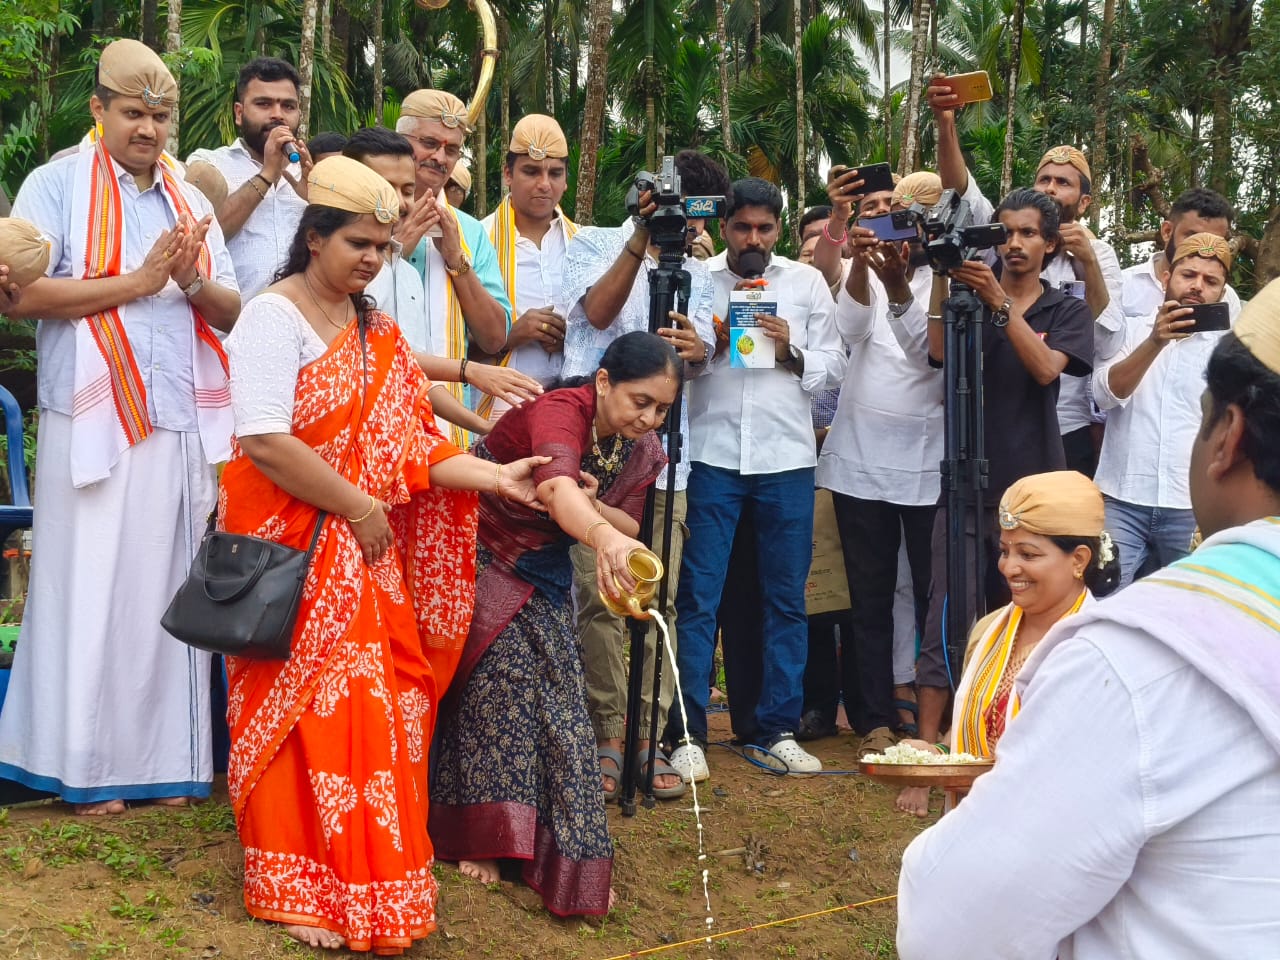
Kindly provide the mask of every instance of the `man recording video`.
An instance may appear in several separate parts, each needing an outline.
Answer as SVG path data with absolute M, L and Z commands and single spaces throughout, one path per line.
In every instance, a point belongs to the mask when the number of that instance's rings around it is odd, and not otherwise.
M 1041 274 L 1060 243 L 1059 207 L 1043 193 L 1021 187 L 1005 197 L 994 213 L 1007 232 L 1007 242 L 996 247 L 998 275 L 984 260 L 967 260 L 949 274 L 972 289 L 982 304 L 986 322 L 982 324 L 983 424 L 989 473 L 981 511 L 966 534 L 965 556 L 972 556 L 972 539 L 983 536 L 987 569 L 969 572 L 985 589 L 988 608 L 1009 602 L 1005 586 L 997 570 L 999 531 L 996 514 L 1000 496 L 1017 478 L 1067 467 L 1056 417 L 1061 375 L 1087 376 L 1092 368 L 1094 323 L 1088 306 L 1051 285 Z M 961 664 L 948 661 L 944 635 L 944 602 L 966 604 L 965 624 L 974 621 L 974 590 L 963 597 L 947 597 L 947 516 L 939 510 L 933 529 L 930 602 L 917 670 L 920 737 L 929 742 L 936 742 L 952 679 L 958 678 Z M 944 362 L 945 330 L 941 317 L 931 316 L 928 328 L 930 362 Z M 946 637 L 947 645 L 962 650 L 966 638 Z M 927 798 L 923 809 L 912 810 L 920 816 L 927 815 Z
M 657 208 L 648 192 L 637 196 L 638 215 L 618 228 L 584 227 L 568 242 L 563 267 L 563 301 L 569 305 L 565 325 L 562 376 L 566 378 L 593 374 L 608 344 L 625 333 L 649 330 L 650 271 L 658 266 L 659 249 L 650 241 L 649 221 Z M 603 790 L 607 799 L 614 799 L 619 791 L 623 762 L 636 763 L 637 782 L 641 782 L 640 756 L 647 760 L 648 739 L 639 740 L 637 759 L 620 757 L 627 706 L 627 685 L 623 657 L 625 624 L 604 607 L 598 596 L 593 552 L 573 546 L 575 608 L 591 716 L 599 751 Z M 687 254 L 682 265 L 692 279 L 687 314 L 672 312 L 669 325 L 659 330 L 686 362 L 686 378 L 702 373 L 715 348 L 711 279 L 705 264 Z M 663 614 L 671 628 L 671 641 L 676 644 L 675 603 L 685 529 L 689 442 L 688 404 L 683 404 L 679 426 L 684 456 L 674 471 L 666 469 L 657 481 L 653 550 L 663 557 L 663 518 L 670 509 L 674 518 L 669 556 L 667 604 Z M 674 162 L 684 196 L 725 195 L 730 183 L 722 166 L 699 152 L 686 149 L 675 155 Z M 659 751 L 654 768 L 654 797 L 671 799 L 685 792 L 684 782 Z M 669 671 L 664 671 L 658 706 L 660 731 L 675 686 Z M 649 683 L 644 686 L 639 726 L 646 736 L 654 706 Z M 651 676 L 657 629 L 651 628 L 646 635 L 646 677 Z M 703 233 L 704 221 L 689 217 L 687 242 Z

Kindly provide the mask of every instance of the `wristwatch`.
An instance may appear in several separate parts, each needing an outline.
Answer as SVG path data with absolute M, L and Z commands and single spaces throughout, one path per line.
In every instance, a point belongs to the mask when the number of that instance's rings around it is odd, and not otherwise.
M 910 297 L 901 303 L 890 301 L 888 304 L 888 312 L 895 318 L 901 318 L 909 308 L 913 301 L 914 297 Z
M 792 344 L 788 344 L 788 356 L 780 363 L 789 369 L 793 369 L 803 361 L 802 353 Z
M 1004 327 L 1010 322 L 1010 314 L 1013 304 L 1011 298 L 1005 297 L 1000 307 L 993 311 L 991 315 L 991 321 L 994 326 L 999 327 Z
M 449 267 L 447 263 L 445 264 L 447 273 L 451 277 L 456 278 L 467 274 L 472 268 L 472 260 L 463 252 L 460 264 L 456 269 Z
M 190 299 L 199 294 L 205 284 L 204 278 L 197 273 L 196 277 L 188 286 L 179 288 L 186 298 Z

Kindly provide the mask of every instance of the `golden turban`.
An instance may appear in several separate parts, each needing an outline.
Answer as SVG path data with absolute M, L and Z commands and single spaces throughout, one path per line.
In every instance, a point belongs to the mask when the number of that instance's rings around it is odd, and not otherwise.
M 1014 483 L 1005 493 L 1000 504 L 998 516 L 1000 527 L 1005 530 L 1023 529 L 1033 534 L 1051 536 L 1101 537 L 1105 522 L 1104 502 L 1101 492 L 1094 482 L 1076 471 L 1057 471 L 1028 476 Z
M 3 218 L 0 222 L 0 265 L 7 265 L 9 281 L 24 286 L 45 275 L 50 261 L 50 245 L 31 223 L 23 219 Z
M 195 161 L 187 165 L 184 180 L 201 192 L 208 199 L 216 215 L 228 196 L 229 188 L 224 176 L 216 167 L 206 161 Z
M 539 161 L 548 158 L 566 158 L 568 154 L 568 144 L 562 129 L 553 117 L 541 114 L 531 114 L 522 118 L 513 128 L 509 148 L 509 153 L 526 154 L 532 159 Z
M 940 201 L 943 190 L 941 179 L 936 173 L 925 171 L 912 172 L 900 180 L 894 188 L 892 203 L 896 206 L 910 207 L 914 203 L 919 203 L 926 207 L 932 207 Z
M 370 168 L 351 158 L 339 155 L 325 158 L 314 165 L 308 180 L 308 204 L 320 205 L 361 214 L 372 214 L 382 224 L 394 223 L 399 217 L 400 199 L 394 187 Z
M 442 90 L 432 89 L 419 89 L 405 97 L 401 106 L 401 116 L 425 119 L 440 122 L 449 129 L 459 128 L 466 132 L 471 132 L 467 120 L 467 107 L 457 96 Z
M 1037 170 L 1049 163 L 1073 166 L 1086 178 L 1092 181 L 1092 177 L 1089 165 L 1083 153 L 1077 148 L 1065 145 L 1050 148 L 1043 156 L 1037 166 Z
M 1234 334 L 1259 361 L 1276 374 L 1280 374 L 1280 278 L 1270 282 L 1245 305 L 1238 320 L 1233 327 Z
M 172 74 L 157 54 L 143 43 L 130 39 L 120 39 L 111 43 L 103 49 L 98 66 L 98 83 L 120 95 L 141 98 L 148 107 L 174 107 L 178 100 L 178 85 Z
M 1173 264 L 1189 256 L 1197 256 L 1218 260 L 1229 273 L 1232 265 L 1233 257 L 1228 242 L 1218 235 L 1207 233 L 1198 233 L 1186 238 L 1176 247 L 1172 260 Z
M 464 195 L 469 195 L 472 185 L 472 176 L 464 160 L 459 160 L 455 165 L 450 175 L 449 180 L 453 182 L 464 191 Z

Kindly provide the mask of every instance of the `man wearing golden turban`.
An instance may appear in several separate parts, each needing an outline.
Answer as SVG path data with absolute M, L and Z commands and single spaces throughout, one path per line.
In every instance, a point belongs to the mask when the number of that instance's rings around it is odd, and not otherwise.
M 472 187 L 472 176 L 466 161 L 461 159 L 455 166 L 446 184 L 445 193 L 450 205 L 456 208 L 460 208 L 470 194 Z
M 226 235 L 245 303 L 268 285 L 287 258 L 289 244 L 306 205 L 306 177 L 313 161 L 304 142 L 296 138 L 301 122 L 298 73 L 289 62 L 273 57 L 258 57 L 245 64 L 238 74 L 232 113 L 239 136 L 231 145 L 194 151 L 187 162 L 206 162 L 217 168 L 227 181 L 229 195 L 218 211 L 219 222 Z
M 1094 236 L 1080 221 L 1092 202 L 1090 166 L 1081 150 L 1064 144 L 1047 150 L 1038 164 L 1033 189 L 1051 198 L 1059 208 L 1061 242 L 1055 255 L 1046 260 L 1042 277 L 1052 288 L 1078 291 L 1078 282 L 1084 282 L 1084 298 L 1094 318 L 1094 367 L 1111 359 L 1124 344 L 1125 328 L 1122 300 L 1123 279 L 1119 261 L 1110 245 Z M 957 189 L 970 204 L 975 223 L 986 223 L 994 209 L 968 171 L 960 147 L 955 118 L 956 98 L 938 76 L 927 91 L 937 126 L 939 169 L 944 187 Z M 1093 440 L 1094 419 L 1085 379 L 1069 374 L 1063 376 L 1058 404 L 1058 421 L 1069 466 L 1092 477 L 1096 465 L 1096 447 Z
M 138 41 L 124 39 L 103 48 L 89 105 L 95 125 L 76 150 L 35 170 L 23 183 L 13 213 L 31 222 L 49 247 L 48 268 L 26 286 L 10 315 L 37 319 L 39 429 L 36 475 L 35 553 L 22 633 L 0 729 L 0 776 L 60 795 L 84 813 L 123 813 L 125 800 L 176 803 L 210 794 L 213 769 L 210 725 L 210 657 L 178 645 L 160 626 L 160 617 L 188 570 L 217 491 L 215 465 L 229 456 L 232 426 L 225 353 L 213 330 L 230 331 L 241 308 L 234 269 L 208 200 L 183 179 L 179 164 L 163 150 L 178 94 L 177 82 L 156 54 Z
M 1189 462 L 1192 508 L 1206 539 L 1195 553 L 1080 612 L 1048 633 L 1030 656 L 1014 684 L 1022 708 L 999 742 L 995 766 L 961 804 L 906 849 L 899 883 L 897 947 L 902 960 L 1053 957 L 1099 960 L 1122 957 L 1168 960 L 1275 956 L 1280 937 L 1275 878 L 1280 855 L 1280 574 L 1280 282 L 1273 282 L 1247 304 L 1232 332 L 1220 338 L 1209 360 L 1200 422 Z
M 1172 268 L 1165 271 L 1166 299 L 1146 320 L 1130 322 L 1126 345 L 1112 362 L 1094 371 L 1094 398 L 1101 409 L 1110 411 L 1096 479 L 1107 499 L 1107 524 L 1120 548 L 1123 586 L 1128 584 L 1142 571 L 1163 567 L 1187 554 L 1195 524 L 1187 478 L 1192 445 L 1200 424 L 1200 399 L 1206 362 L 1225 331 L 1198 331 L 1191 315 L 1193 305 L 1221 302 L 1233 257 L 1226 240 L 1210 232 L 1186 236 L 1167 258 Z

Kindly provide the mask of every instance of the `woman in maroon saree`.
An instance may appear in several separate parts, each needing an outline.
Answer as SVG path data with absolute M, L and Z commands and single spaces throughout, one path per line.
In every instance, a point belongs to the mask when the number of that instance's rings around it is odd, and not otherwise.
M 473 453 L 500 462 L 531 454 L 554 458 L 533 473 L 547 515 L 483 495 L 480 503 L 478 569 L 475 613 L 459 666 L 442 709 L 432 766 L 430 831 L 439 859 L 458 860 L 464 873 L 487 882 L 498 879 L 498 861 L 522 861 L 522 877 L 555 915 L 604 914 L 611 905 L 612 849 L 571 604 L 569 546 L 576 539 L 595 550 L 601 587 L 615 596 L 635 585 L 626 571 L 626 554 L 642 545 L 636 540 L 646 492 L 667 461 L 655 434 L 680 386 L 680 363 L 673 349 L 655 335 L 632 332 L 611 343 L 593 380 L 583 385 L 563 387 L 506 414 Z

